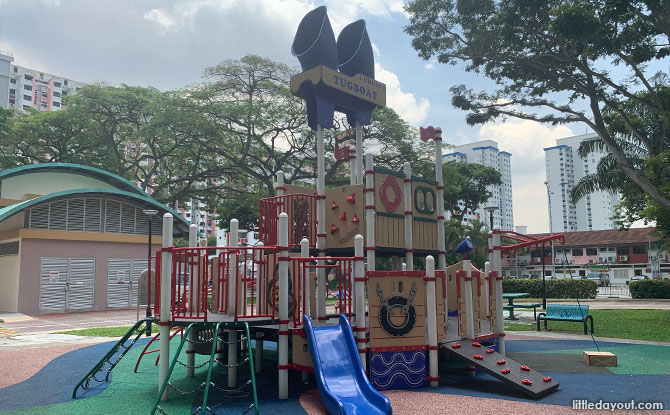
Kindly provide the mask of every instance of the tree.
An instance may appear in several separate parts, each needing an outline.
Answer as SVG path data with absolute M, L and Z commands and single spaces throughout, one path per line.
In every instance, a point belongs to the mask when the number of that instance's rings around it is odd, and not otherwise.
M 474 210 L 485 202 L 492 196 L 489 187 L 501 184 L 501 174 L 493 168 L 477 164 L 460 162 L 449 162 L 443 164 L 444 197 L 445 203 L 445 209 L 451 213 L 452 218 L 462 221 L 465 212 Z
M 670 21 L 668 17 L 669 6 L 665 0 L 620 1 L 616 0 L 537 1 L 513 0 L 501 2 L 490 0 L 413 0 L 405 7 L 411 16 L 405 31 L 413 37 L 412 44 L 422 58 L 429 59 L 435 56 L 440 63 L 464 63 L 468 71 L 483 73 L 500 87 L 492 92 L 476 92 L 464 85 L 452 86 L 452 104 L 456 107 L 468 111 L 467 122 L 472 125 L 506 117 L 512 117 L 556 124 L 575 122 L 585 123 L 600 137 L 618 165 L 621 172 L 661 208 L 670 210 L 670 194 L 635 166 L 627 156 L 627 151 L 610 128 L 607 114 L 615 114 L 628 129 L 630 135 L 648 157 L 659 157 L 663 149 L 651 143 L 644 129 L 637 124 L 628 102 L 656 116 L 661 122 L 662 135 L 666 137 L 670 121 L 670 102 L 660 93 L 663 87 L 654 81 L 654 67 L 670 55 Z
M 605 191 L 621 194 L 621 200 L 616 209 L 614 218 L 621 228 L 629 228 L 635 220 L 656 221 L 659 234 L 667 239 L 670 239 L 670 214 L 646 194 L 640 186 L 628 180 L 613 154 L 609 153 L 599 161 L 595 173 L 588 174 L 579 181 L 571 193 L 571 202 L 576 203 L 593 191 Z M 653 147 L 658 149 L 658 154 L 650 156 L 636 137 L 632 135 L 627 124 L 623 122 L 617 113 L 606 113 L 610 132 L 621 148 L 625 148 L 629 163 L 645 175 L 656 186 L 662 191 L 670 194 L 670 136 L 666 133 L 664 122 L 657 114 L 651 113 L 633 101 L 621 103 L 632 116 L 630 117 L 637 130 L 644 131 L 648 142 Z M 601 150 L 606 147 L 601 137 L 581 142 L 578 152 L 580 157 L 585 157 L 594 150 Z M 658 96 L 670 101 L 670 87 L 667 86 L 658 90 Z M 640 99 L 647 99 L 648 93 L 638 93 Z
M 262 191 L 257 193 L 240 193 L 234 197 L 223 201 L 217 206 L 217 214 L 219 222 L 218 226 L 225 229 L 229 228 L 230 220 L 237 219 L 239 223 L 239 229 L 253 230 L 258 224 L 259 206 L 259 202 L 263 195 Z

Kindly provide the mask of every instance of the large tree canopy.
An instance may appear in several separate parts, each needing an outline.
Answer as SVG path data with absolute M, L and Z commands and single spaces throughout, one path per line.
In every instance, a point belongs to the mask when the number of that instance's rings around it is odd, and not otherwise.
M 445 210 L 449 211 L 452 217 L 462 221 L 465 213 L 473 210 L 484 203 L 490 198 L 492 194 L 489 188 L 501 184 L 501 174 L 493 168 L 478 164 L 459 162 L 448 162 L 443 164 L 444 195 L 445 205 Z
M 628 154 L 629 148 L 617 138 L 609 123 L 615 119 L 626 126 L 630 140 L 648 157 L 658 157 L 668 148 L 651 141 L 645 129 L 635 121 L 635 111 L 643 110 L 658 117 L 660 133 L 666 144 L 670 123 L 670 102 L 662 96 L 663 85 L 655 76 L 659 68 L 666 70 L 670 53 L 670 4 L 665 0 L 622 1 L 618 0 L 552 0 L 538 1 L 516 0 L 501 1 L 487 0 L 413 0 L 406 7 L 410 15 L 410 23 L 404 30 L 413 37 L 412 45 L 424 59 L 436 57 L 439 62 L 451 64 L 464 63 L 466 70 L 484 74 L 499 86 L 495 91 L 479 92 L 460 84 L 451 88 L 453 105 L 469 112 L 466 120 L 471 124 L 483 123 L 506 116 L 552 123 L 582 122 L 597 133 L 625 177 L 637 185 L 661 208 L 670 209 L 670 192 L 658 184 L 632 161 Z

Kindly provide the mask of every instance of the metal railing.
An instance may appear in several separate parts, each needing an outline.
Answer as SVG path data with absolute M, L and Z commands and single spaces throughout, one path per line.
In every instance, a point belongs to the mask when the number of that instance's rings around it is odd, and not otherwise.
M 315 247 L 317 229 L 316 228 L 316 195 L 300 194 L 289 194 L 289 195 L 270 197 L 261 200 L 259 204 L 259 240 L 263 242 L 266 246 L 278 245 L 277 232 L 278 218 L 280 213 L 284 212 L 288 215 L 289 221 L 289 232 L 288 243 L 289 247 L 298 247 L 302 238 L 307 238 L 310 242 L 310 246 Z

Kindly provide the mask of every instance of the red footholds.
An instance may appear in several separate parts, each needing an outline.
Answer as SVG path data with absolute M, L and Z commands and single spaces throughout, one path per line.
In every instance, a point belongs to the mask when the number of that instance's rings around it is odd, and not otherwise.
M 506 360 L 502 359 L 504 360 L 498 360 L 497 363 L 499 365 L 504 365 L 506 362 Z
M 487 349 L 486 352 L 488 354 L 494 353 L 494 350 L 492 349 Z
M 454 349 L 458 349 L 461 348 L 461 344 L 452 344 L 452 348 Z
M 473 342 L 472 345 L 474 347 L 481 347 L 481 344 L 478 342 Z
M 503 374 L 508 374 L 510 373 L 510 369 L 508 368 L 504 368 L 506 369 L 502 369 L 501 372 Z
M 519 368 L 523 371 L 530 371 L 530 368 L 528 366 L 524 365 Z
M 342 213 L 339 217 L 340 220 L 345 221 L 346 221 L 347 217 L 346 216 L 346 211 Z
M 474 357 L 474 359 L 481 360 L 483 360 L 483 356 L 480 354 L 475 354 Z
M 338 208 L 339 206 L 334 200 L 331 206 L 331 209 L 334 210 Z
M 339 227 L 333 224 L 332 223 L 330 231 L 332 235 L 333 234 L 336 233 L 338 230 L 339 232 Z
M 354 216 L 351 221 L 354 223 L 358 223 L 360 220 L 355 213 Z
M 355 204 L 355 193 L 352 193 L 352 194 L 346 197 L 346 201 L 352 204 Z
M 522 382 L 522 384 L 527 385 L 532 385 L 532 381 L 528 379 L 523 379 Z
M 547 376 L 543 378 L 543 381 L 546 382 L 551 382 L 552 379 L 551 376 Z

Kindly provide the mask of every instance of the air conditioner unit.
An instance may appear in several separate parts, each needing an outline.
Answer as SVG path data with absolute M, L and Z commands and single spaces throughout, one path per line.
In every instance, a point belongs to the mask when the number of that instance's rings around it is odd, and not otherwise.
M 528 260 L 523 260 L 522 263 L 522 265 L 527 265 L 529 264 Z
M 589 259 L 588 262 L 590 264 L 594 264 L 595 262 L 595 260 L 593 259 Z
M 540 257 L 536 257 L 535 259 L 534 257 L 534 261 L 535 263 L 539 263 L 541 262 L 541 258 Z
M 555 264 L 561 264 L 561 259 L 557 258 L 555 260 Z
M 608 257 L 607 260 L 609 262 L 613 262 L 615 261 L 615 257 Z
M 604 263 L 605 262 L 605 258 L 603 257 L 599 257 L 599 261 L 600 263 Z
M 620 261 L 628 261 L 628 256 L 626 255 L 620 255 L 619 258 Z
M 655 256 L 650 256 L 650 260 L 654 261 L 655 260 L 658 258 Z

